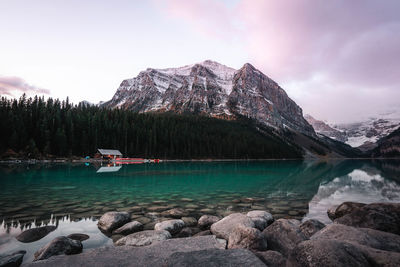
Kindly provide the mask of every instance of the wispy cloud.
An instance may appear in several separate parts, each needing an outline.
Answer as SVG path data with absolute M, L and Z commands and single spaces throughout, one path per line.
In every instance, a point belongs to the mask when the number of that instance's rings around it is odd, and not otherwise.
M 43 94 L 49 95 L 50 94 L 50 90 L 42 88 L 32 85 L 28 84 L 24 79 L 18 77 L 8 76 L 0 76 L 0 94 L 12 97 L 15 97 L 24 93 L 28 95 Z

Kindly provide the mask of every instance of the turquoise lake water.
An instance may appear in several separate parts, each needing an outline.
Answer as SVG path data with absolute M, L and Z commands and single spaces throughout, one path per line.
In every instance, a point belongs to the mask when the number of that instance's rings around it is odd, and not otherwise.
M 75 233 L 89 233 L 90 239 L 83 242 L 85 249 L 114 244 L 112 239 L 102 234 L 97 228 L 96 224 L 99 217 L 107 211 L 117 210 L 130 212 L 133 218 L 142 222 L 149 229 L 162 218 L 161 212 L 176 207 L 182 208 L 191 216 L 198 218 L 203 214 L 213 214 L 225 216 L 233 212 L 244 212 L 255 209 L 263 209 L 272 213 L 275 218 L 318 219 L 325 223 L 331 223 L 326 214 L 327 208 L 345 201 L 372 202 L 400 202 L 400 160 L 344 160 L 323 162 L 315 161 L 244 161 L 222 162 L 168 162 L 156 164 L 127 165 L 111 167 L 94 165 L 76 164 L 40 164 L 30 165 L 20 164 L 0 165 L 0 255 L 22 249 L 27 250 L 24 261 L 32 261 L 34 252 L 57 236 Z M 42 239 L 31 243 L 21 243 L 14 238 L 25 229 L 42 225 L 56 225 L 57 229 Z

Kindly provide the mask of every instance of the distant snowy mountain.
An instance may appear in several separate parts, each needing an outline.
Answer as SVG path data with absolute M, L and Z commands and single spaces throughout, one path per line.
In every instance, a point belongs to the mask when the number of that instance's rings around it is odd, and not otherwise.
M 378 115 L 377 118 L 371 118 L 358 122 L 351 123 L 333 124 L 329 125 L 329 124 L 315 119 L 309 115 L 304 116 L 307 120 L 314 128 L 316 132 L 345 143 L 353 147 L 357 147 L 363 150 L 369 150 L 375 147 L 378 140 L 388 135 L 397 129 L 400 125 L 400 114 L 397 112 L 387 113 Z
M 310 115 L 306 114 L 304 117 L 313 127 L 316 132 L 323 135 L 336 140 L 338 141 L 345 142 L 347 141 L 347 138 L 346 133 L 333 128 L 326 123 L 322 121 L 318 120 L 314 118 Z
M 163 112 L 167 111 L 181 113 L 207 114 L 211 116 L 227 118 L 237 116 L 243 116 L 251 118 L 263 124 L 279 130 L 287 128 L 312 136 L 317 137 L 312 127 L 303 117 L 302 110 L 286 93 L 278 84 L 248 63 L 238 70 L 234 69 L 213 61 L 208 60 L 199 63 L 177 68 L 157 69 L 150 68 L 139 73 L 137 77 L 124 80 L 111 100 L 102 104 L 107 107 L 128 109 L 140 112 Z

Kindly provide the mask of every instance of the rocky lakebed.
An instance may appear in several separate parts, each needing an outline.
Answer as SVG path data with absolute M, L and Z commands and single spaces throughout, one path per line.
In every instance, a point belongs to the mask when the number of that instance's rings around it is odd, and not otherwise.
M 246 212 L 236 212 L 223 216 L 204 214 L 198 218 L 190 217 L 184 209 L 174 208 L 158 212 L 161 216 L 150 225 L 134 214 L 124 211 L 110 211 L 102 215 L 97 224 L 100 231 L 105 235 L 112 238 L 114 245 L 91 249 L 83 250 L 83 245 L 90 236 L 84 233 L 77 233 L 57 237 L 35 252 L 33 262 L 25 262 L 22 266 L 182 266 L 361 266 L 400 266 L 400 203 L 377 203 L 367 204 L 352 202 L 345 202 L 337 206 L 332 207 L 326 212 L 333 222 L 327 225 L 315 219 L 301 221 L 296 219 L 274 218 L 272 214 L 264 210 L 253 210 Z M 15 238 L 19 241 L 25 243 L 39 240 L 55 230 L 56 226 L 48 225 L 25 230 Z M 0 266 L 18 266 L 22 264 L 25 251 L 17 251 L 0 257 Z

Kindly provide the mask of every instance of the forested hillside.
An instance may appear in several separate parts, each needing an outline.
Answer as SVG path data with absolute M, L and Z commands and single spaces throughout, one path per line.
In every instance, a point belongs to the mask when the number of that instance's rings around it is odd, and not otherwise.
M 230 121 L 203 116 L 147 113 L 142 115 L 128 110 L 114 109 L 108 109 L 86 104 L 72 105 L 68 100 L 62 101 L 50 98 L 46 100 L 42 97 L 29 98 L 23 97 L 11 100 L 3 97 L 0 104 L 0 118 L 1 130 L 0 153 L 4 156 L 14 155 L 18 157 L 43 158 L 43 157 L 60 156 L 64 157 L 93 155 L 98 148 L 107 148 L 118 149 L 126 156 L 151 157 L 177 159 L 200 158 L 298 158 L 302 157 L 301 151 L 298 147 L 288 144 L 271 133 L 269 129 L 263 129 L 262 134 L 251 121 L 246 119 Z

